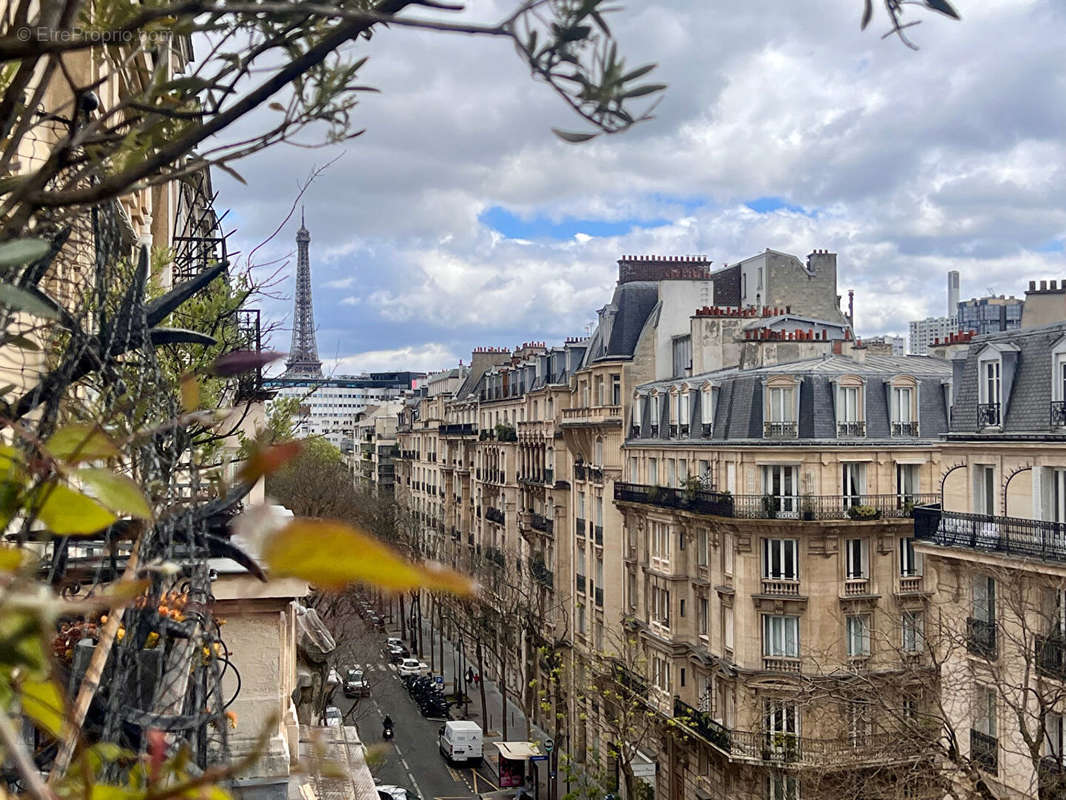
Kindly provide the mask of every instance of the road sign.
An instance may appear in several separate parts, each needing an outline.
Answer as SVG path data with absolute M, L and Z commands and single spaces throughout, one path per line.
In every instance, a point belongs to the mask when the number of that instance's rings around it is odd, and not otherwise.
M 544 750 L 549 753 L 554 749 L 554 741 L 550 738 L 546 738 L 543 744 Z
M 442 685 L 444 684 L 444 677 L 439 675 L 435 677 L 435 683 Z

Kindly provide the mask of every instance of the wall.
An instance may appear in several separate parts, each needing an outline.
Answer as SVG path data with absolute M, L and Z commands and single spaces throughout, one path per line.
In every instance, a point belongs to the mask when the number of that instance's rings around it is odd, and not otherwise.
M 659 294 L 660 304 L 655 332 L 655 379 L 663 379 L 672 377 L 672 357 L 673 337 L 689 334 L 691 329 L 690 320 L 692 314 L 699 308 L 712 303 L 713 285 L 709 280 L 694 281 L 680 280 L 672 280 L 659 282 Z M 654 313 L 649 319 L 649 323 L 656 322 Z
M 807 268 L 795 256 L 769 251 L 765 255 L 769 278 L 762 305 L 775 306 L 791 305 L 792 313 L 842 323 L 847 320 L 839 307 L 838 298 L 836 253 L 816 252 L 808 256 Z

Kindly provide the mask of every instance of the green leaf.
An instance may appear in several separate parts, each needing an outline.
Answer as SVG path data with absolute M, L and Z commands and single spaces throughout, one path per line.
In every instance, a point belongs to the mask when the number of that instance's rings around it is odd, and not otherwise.
M 957 20 L 961 18 L 953 7 L 945 0 L 926 0 L 926 6 L 931 9 Z
M 83 468 L 73 474 L 88 487 L 92 493 L 104 506 L 113 511 L 127 514 L 144 519 L 152 519 L 152 510 L 139 485 L 127 476 L 117 474 L 103 468 Z
M 472 580 L 450 570 L 419 565 L 409 562 L 391 548 L 369 535 L 342 522 L 322 519 L 296 519 L 268 539 L 264 547 L 263 556 L 272 575 L 299 577 L 319 587 L 339 589 L 354 583 L 362 583 L 396 591 L 403 591 L 421 587 L 460 594 L 469 594 L 473 589 Z
M 552 132 L 561 139 L 569 143 L 582 143 L 595 138 L 600 134 L 596 133 L 584 133 L 564 131 L 556 128 L 552 128 Z
M 21 266 L 38 260 L 46 256 L 50 249 L 50 244 L 44 239 L 17 239 L 0 244 L 0 267 Z
M 620 95 L 620 99 L 628 99 L 636 97 L 644 96 L 661 91 L 668 87 L 664 84 L 647 84 L 627 91 Z
M 118 456 L 118 450 L 108 436 L 96 426 L 85 424 L 69 424 L 59 429 L 47 440 L 45 447 L 52 456 L 58 460 L 74 463 Z
M 638 68 L 624 75 L 620 79 L 620 83 L 625 83 L 643 76 L 654 70 L 657 66 L 656 62 Z
M 4 337 L 3 344 L 13 346 L 20 349 L 35 352 L 40 351 L 40 346 L 28 337 L 18 334 L 7 333 Z
M 93 533 L 107 527 L 116 521 L 116 516 L 101 504 L 85 495 L 56 482 L 47 482 L 40 487 L 35 504 L 38 519 L 55 535 L 76 535 Z
M 59 319 L 59 314 L 57 309 L 51 306 L 43 299 L 35 294 L 8 283 L 0 283 L 0 305 L 15 311 L 24 312 L 45 319 Z
M 54 737 L 58 739 L 62 731 L 65 714 L 63 697 L 57 685 L 51 680 L 38 681 L 26 680 L 20 686 L 22 711 L 42 729 Z

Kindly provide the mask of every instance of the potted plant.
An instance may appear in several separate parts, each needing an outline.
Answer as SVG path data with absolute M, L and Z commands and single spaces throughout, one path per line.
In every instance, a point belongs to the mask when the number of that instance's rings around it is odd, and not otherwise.
M 870 520 L 875 520 L 881 518 L 881 511 L 871 506 L 865 505 L 853 505 L 848 508 L 848 515 L 850 519 L 859 521 Z
M 907 500 L 903 505 L 903 509 L 902 507 L 904 517 L 912 518 L 913 516 L 915 505 L 913 501 Z
M 698 493 L 702 487 L 699 477 L 695 476 L 689 476 L 684 483 L 682 499 L 683 504 L 687 505 L 696 499 Z
M 815 517 L 815 511 L 813 497 L 809 494 L 804 494 L 801 501 L 802 513 L 802 519 L 806 521 L 812 521 Z

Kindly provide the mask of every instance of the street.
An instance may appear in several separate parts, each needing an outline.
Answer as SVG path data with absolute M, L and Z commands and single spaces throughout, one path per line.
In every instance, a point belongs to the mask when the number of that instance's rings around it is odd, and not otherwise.
M 354 661 L 367 669 L 367 678 L 371 686 L 371 697 L 356 700 L 344 697 L 339 688 L 332 700 L 340 709 L 348 722 L 358 725 L 360 737 L 367 747 L 383 752 L 383 763 L 370 758 L 372 774 L 382 784 L 392 784 L 411 789 L 421 800 L 462 800 L 497 789 L 493 762 L 496 750 L 485 738 L 485 762 L 477 769 L 448 765 L 438 749 L 437 736 L 443 719 L 424 719 L 397 676 L 394 666 L 385 664 L 380 648 L 388 634 L 362 632 L 350 648 Z M 381 721 L 387 712 L 394 722 L 394 740 L 383 743 Z M 353 619 L 351 626 L 363 626 L 362 620 Z M 357 702 L 358 706 L 353 714 L 348 713 Z

